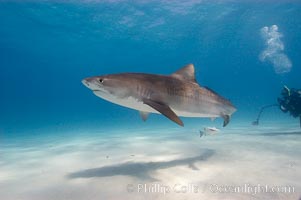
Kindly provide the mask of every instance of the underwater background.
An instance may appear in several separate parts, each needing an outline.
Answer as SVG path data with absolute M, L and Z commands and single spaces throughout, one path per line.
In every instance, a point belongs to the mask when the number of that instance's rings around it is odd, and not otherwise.
M 195 198 L 216 199 L 230 198 L 235 199 L 299 199 L 301 194 L 300 152 L 301 154 L 299 120 L 281 112 L 277 107 L 264 111 L 259 126 L 251 126 L 262 106 L 276 103 L 284 85 L 294 88 L 301 88 L 301 1 L 239 1 L 231 0 L 199 1 L 195 0 L 183 1 L 135 1 L 113 0 L 27 1 L 0 1 L 0 186 L 0 199 L 138 199 L 143 196 L 147 199 L 191 199 Z M 189 63 L 193 63 L 196 70 L 196 79 L 201 86 L 207 86 L 232 102 L 237 108 L 228 127 L 222 128 L 222 119 L 212 120 L 204 118 L 181 118 L 185 124 L 185 128 L 179 127 L 161 115 L 152 114 L 146 122 L 142 121 L 137 111 L 116 105 L 96 97 L 80 81 L 86 77 L 123 72 L 137 72 L 169 75 Z M 149 184 L 158 181 L 167 185 L 195 183 L 199 185 L 211 182 L 239 185 L 244 183 L 259 184 L 294 185 L 295 193 L 223 194 L 209 192 L 163 195 L 159 193 L 138 193 L 135 186 L 136 182 Z M 198 131 L 208 126 L 221 127 L 221 133 L 212 137 L 199 137 Z M 88 169 L 99 169 L 94 173 L 73 174 Z M 134 184 L 134 193 L 126 191 L 127 184 Z M 196 162 L 197 167 L 187 168 L 184 163 L 189 163 Z M 136 163 L 142 163 L 144 171 L 139 172 L 140 166 Z M 157 163 L 158 168 L 146 163 Z M 168 164 L 164 163 L 173 159 L 177 160 Z M 280 173 L 267 173 L 271 171 Z

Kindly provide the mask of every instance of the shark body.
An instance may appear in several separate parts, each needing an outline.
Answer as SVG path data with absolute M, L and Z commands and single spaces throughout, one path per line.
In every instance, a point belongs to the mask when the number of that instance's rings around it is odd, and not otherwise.
M 231 114 L 235 112 L 236 108 L 229 101 L 207 87 L 202 87 L 196 82 L 194 66 L 190 64 L 168 76 L 163 75 L 136 73 L 125 73 L 91 77 L 82 80 L 82 83 L 87 87 L 92 90 L 95 95 L 110 102 L 139 111 L 141 116 L 144 121 L 148 118 L 149 113 L 157 113 L 162 114 L 171 120 L 182 126 L 184 125 L 179 116 L 188 117 L 206 117 L 213 118 L 220 117 L 224 118 L 224 127 L 229 123 Z

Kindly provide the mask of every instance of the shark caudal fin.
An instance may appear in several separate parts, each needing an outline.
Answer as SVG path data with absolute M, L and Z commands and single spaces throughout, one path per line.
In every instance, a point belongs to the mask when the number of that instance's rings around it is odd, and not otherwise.
M 229 124 L 231 116 L 230 118 L 230 115 L 224 115 L 221 117 L 225 120 L 224 121 L 223 127 L 227 126 L 227 124 Z
M 231 119 L 230 115 L 222 115 L 222 117 L 224 120 L 223 127 L 225 127 L 230 121 L 230 117 Z

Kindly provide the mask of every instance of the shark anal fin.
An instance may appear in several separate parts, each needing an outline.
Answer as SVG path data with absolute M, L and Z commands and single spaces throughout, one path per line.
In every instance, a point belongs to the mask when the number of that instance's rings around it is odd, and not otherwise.
M 181 126 L 185 126 L 184 125 L 180 118 L 173 112 L 169 106 L 163 103 L 154 101 L 150 99 L 143 99 L 143 103 L 148 105 L 162 114 L 179 125 Z
M 230 121 L 230 115 L 222 115 L 222 117 L 224 120 L 223 127 L 225 127 Z
M 143 121 L 146 121 L 149 115 L 149 113 L 148 112 L 140 111 L 139 112 L 141 117 Z

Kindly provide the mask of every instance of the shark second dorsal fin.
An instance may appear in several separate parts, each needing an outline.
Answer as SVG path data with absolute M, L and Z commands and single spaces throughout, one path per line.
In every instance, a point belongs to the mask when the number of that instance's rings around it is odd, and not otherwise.
M 195 71 L 194 66 L 193 64 L 189 64 L 176 71 L 175 73 L 171 74 L 171 76 L 177 78 L 190 81 L 196 83 L 195 75 Z

